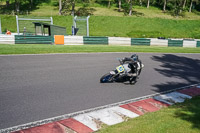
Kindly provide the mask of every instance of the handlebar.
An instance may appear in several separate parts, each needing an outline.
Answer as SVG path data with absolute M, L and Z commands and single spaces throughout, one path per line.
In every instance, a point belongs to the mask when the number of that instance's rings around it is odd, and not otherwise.
M 120 62 L 120 65 L 124 64 L 123 63 L 121 59 L 119 58 L 116 59 Z

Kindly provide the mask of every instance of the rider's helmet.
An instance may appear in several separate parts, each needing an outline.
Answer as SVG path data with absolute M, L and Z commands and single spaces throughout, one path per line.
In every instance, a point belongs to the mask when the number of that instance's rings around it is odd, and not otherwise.
M 138 61 L 138 55 L 134 54 L 130 57 L 134 60 L 132 61 Z

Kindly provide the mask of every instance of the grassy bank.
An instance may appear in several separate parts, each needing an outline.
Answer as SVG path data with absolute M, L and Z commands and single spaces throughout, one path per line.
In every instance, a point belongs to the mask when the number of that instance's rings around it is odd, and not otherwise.
M 111 36 L 124 37 L 145 38 L 155 38 L 159 37 L 174 38 L 200 38 L 200 20 L 177 20 L 167 19 L 155 18 L 133 17 L 128 17 L 106 16 L 91 16 L 89 22 L 90 20 L 90 36 Z M 67 28 L 67 34 L 71 34 L 72 18 L 71 16 L 54 16 L 53 19 L 55 25 L 63 26 Z M 15 16 L 0 16 L 1 17 L 2 25 L 2 31 L 6 31 L 7 28 L 13 32 L 17 31 L 16 27 L 16 23 Z
M 90 34 L 93 36 L 122 36 L 126 37 L 145 38 L 149 37 L 152 38 L 163 37 L 170 38 L 168 37 L 177 38 L 200 38 L 200 30 L 199 28 L 200 24 L 200 20 L 173 20 L 167 19 L 155 18 L 127 17 L 103 17 L 97 16 L 95 17 L 91 17 L 90 22 Z
M 86 53 L 105 52 L 146 52 L 165 53 L 200 53 L 200 52 L 199 48 L 191 48 L 175 47 L 171 47 L 145 46 L 114 46 L 96 45 L 92 45 L 74 46 L 70 46 L 46 45 L 29 45 L 27 44 L 23 45 L 17 44 L 15 45 L 0 45 L 0 54 L 37 54 L 56 53 Z
M 200 103 L 200 98 L 199 96 L 180 104 L 177 104 L 153 113 L 149 113 L 144 115 L 116 125 L 104 128 L 97 133 L 149 133 L 199 133 L 200 131 L 200 113 L 199 115 L 200 110 L 200 106 L 199 101 Z

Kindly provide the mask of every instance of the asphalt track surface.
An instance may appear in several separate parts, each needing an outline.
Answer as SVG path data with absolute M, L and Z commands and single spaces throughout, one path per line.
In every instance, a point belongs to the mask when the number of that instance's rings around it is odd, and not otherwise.
M 0 129 L 2 129 L 27 123 L 70 113 L 105 105 L 119 102 L 172 89 L 198 83 L 200 79 L 200 54 L 169 54 L 147 53 L 137 53 L 145 66 L 141 73 L 140 77 L 135 85 L 131 85 L 127 83 L 110 83 L 102 84 L 98 82 L 101 76 L 113 69 L 119 64 L 117 58 L 129 57 L 132 53 L 91 53 L 89 54 L 60 54 L 38 55 L 16 55 L 0 56 Z

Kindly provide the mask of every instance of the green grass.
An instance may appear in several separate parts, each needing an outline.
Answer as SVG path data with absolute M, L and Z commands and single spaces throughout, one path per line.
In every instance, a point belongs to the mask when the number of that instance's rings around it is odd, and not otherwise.
M 145 7 L 137 6 L 133 5 L 133 16 L 124 16 L 123 12 L 118 12 L 116 4 L 110 7 L 112 8 L 107 8 L 107 6 L 103 6 L 93 2 L 94 3 L 90 3 L 90 7 L 94 8 L 97 11 L 94 11 L 94 15 L 90 17 L 89 24 L 90 22 L 90 36 L 113 36 L 122 37 L 145 38 L 155 38 L 159 37 L 174 38 L 196 38 L 196 39 L 200 38 L 200 15 L 193 13 L 186 12 L 184 17 L 173 17 L 168 13 L 164 13 L 161 9 L 152 6 L 148 9 Z M 71 34 L 72 18 L 71 16 L 58 16 L 58 5 L 56 5 L 59 1 L 53 0 L 46 3 L 44 2 L 37 6 L 35 10 L 31 11 L 27 17 L 31 17 L 35 16 L 40 17 L 44 17 L 42 16 L 48 17 L 53 16 L 54 24 L 59 26 L 63 26 L 67 28 L 67 35 Z M 5 32 L 7 28 L 12 32 L 17 32 L 15 16 L 4 15 L 0 15 L 2 23 L 2 31 Z M 76 5 L 76 9 L 82 6 L 80 3 Z M 23 29 L 24 25 L 21 26 Z
M 173 19 L 183 19 L 198 20 L 200 19 L 200 15 L 193 13 L 186 12 L 185 17 L 180 17 L 178 18 L 173 16 L 168 13 L 164 13 L 161 9 L 156 7 L 150 6 L 150 7 L 148 10 L 146 7 L 142 6 L 143 7 L 134 5 L 133 8 L 133 13 L 132 17 L 136 17 L 138 16 L 148 18 L 154 18 Z M 123 17 L 124 15 L 123 11 L 119 12 L 118 13 L 118 9 L 117 5 L 112 5 L 109 9 L 105 4 L 104 6 L 96 3 L 91 3 L 90 2 L 89 7 L 96 9 L 95 10 L 93 13 L 94 16 L 119 16 Z M 43 3 L 38 6 L 37 5 L 37 9 L 30 12 L 30 15 L 39 16 L 54 16 L 58 15 L 58 5 L 55 3 L 58 1 L 52 1 L 49 3 Z M 77 9 L 83 6 L 82 3 L 77 3 L 76 5 L 76 9 Z
M 96 45 L 92 45 L 74 46 L 70 46 L 64 45 L 66 46 L 54 45 L 46 45 L 42 44 L 40 45 L 26 44 L 6 45 L 2 45 L 1 43 L 0 48 L 0 54 L 37 54 L 56 53 L 86 53 L 105 52 L 142 52 L 169 53 L 200 53 L 200 49 L 198 48 L 193 48 L 173 47 L 167 47 L 149 46 L 114 46 Z
M 103 17 L 97 16 L 95 17 L 91 17 L 90 20 L 90 35 L 95 36 L 122 36 L 126 37 L 145 38 L 149 37 L 152 38 L 163 37 L 170 38 L 168 37 L 175 38 L 200 38 L 200 28 L 199 30 L 200 24 L 200 20 L 172 20 L 168 19 L 152 18 L 145 18 L 137 17 L 139 18 L 129 17 L 113 17 L 105 16 Z
M 172 38 L 200 38 L 200 20 L 175 20 L 167 19 L 155 18 L 133 17 L 129 17 L 107 16 L 91 16 L 89 21 L 90 23 L 90 36 L 112 36 L 123 37 L 144 38 L 155 38 L 159 37 Z M 72 17 L 70 16 L 53 16 L 53 20 L 55 25 L 63 26 L 66 27 L 68 36 L 70 33 L 71 35 Z M 2 22 L 2 30 L 5 32 L 7 28 L 12 32 L 16 32 L 17 31 L 16 26 L 15 16 L 6 16 L 2 15 L 1 17 L 0 15 Z
M 16 17 L 14 16 L 4 15 L 0 15 L 2 30 L 2 32 L 6 32 L 7 28 L 8 29 L 12 32 L 16 32 L 17 30 L 16 21 Z
M 148 113 L 144 115 L 119 124 L 103 128 L 97 133 L 199 133 L 200 131 L 200 102 L 200 98 L 199 96 L 190 100 L 186 100 L 186 102 L 179 104 L 174 105 L 167 108 L 162 109 L 159 111 L 151 113 Z
M 43 16 L 54 16 L 59 15 L 58 8 L 53 6 L 47 5 L 41 5 L 43 6 L 38 6 L 38 9 L 31 12 L 30 13 L 31 16 L 40 16 L 38 17 Z

